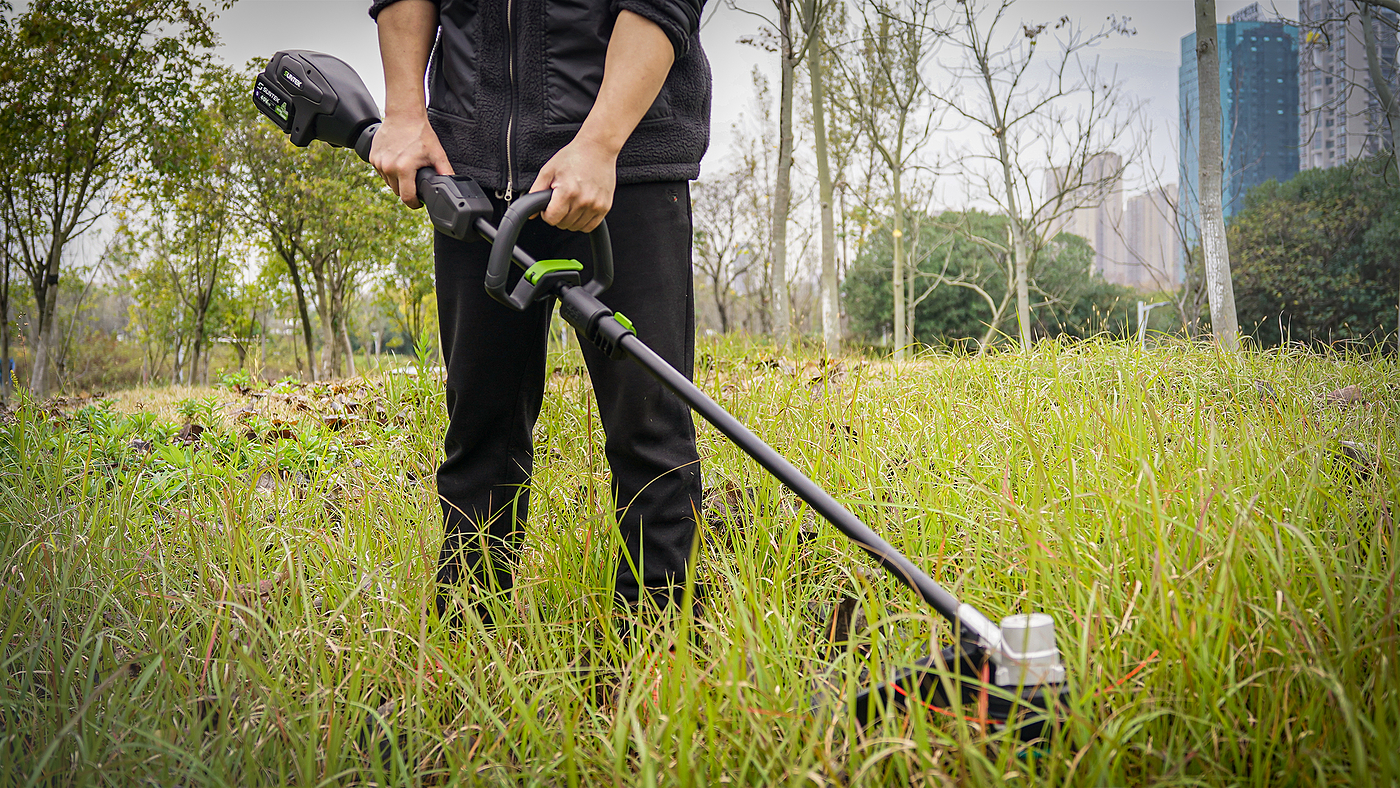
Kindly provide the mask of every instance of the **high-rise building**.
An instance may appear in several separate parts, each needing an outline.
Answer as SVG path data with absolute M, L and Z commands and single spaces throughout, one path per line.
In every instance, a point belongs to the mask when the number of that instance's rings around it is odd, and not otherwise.
M 1265 20 L 1256 3 L 1217 27 L 1220 71 L 1224 165 L 1222 199 L 1225 217 L 1243 208 L 1245 193 L 1251 188 L 1271 179 L 1283 182 L 1292 177 L 1298 169 L 1298 27 L 1284 22 Z M 1199 224 L 1199 183 L 1198 150 L 1199 102 L 1197 78 L 1196 34 L 1192 32 L 1181 39 L 1179 169 L 1180 205 L 1189 242 L 1195 240 Z
M 1358 157 L 1376 154 L 1390 138 L 1369 71 L 1365 46 L 1365 30 L 1355 0 L 1300 0 L 1299 7 L 1301 40 L 1299 45 L 1298 76 L 1299 136 L 1298 169 L 1329 168 Z M 1377 52 L 1383 78 L 1395 89 L 1396 62 L 1395 12 L 1373 6 Z
M 1177 188 L 1174 183 L 1127 199 L 1124 213 L 1122 233 L 1127 259 L 1118 267 L 1119 273 L 1111 281 L 1146 290 L 1169 290 L 1180 286 L 1184 279 L 1181 262 L 1180 241 L 1174 225 L 1177 207 Z
M 1065 203 L 1078 206 L 1060 220 L 1051 235 L 1066 232 L 1085 238 L 1094 250 L 1093 271 L 1113 281 L 1114 265 L 1127 258 L 1119 228 L 1122 224 L 1123 208 L 1122 174 L 1124 168 L 1121 156 L 1111 152 L 1102 152 L 1085 161 L 1082 173 L 1075 173 L 1074 178 L 1083 184 L 1065 197 Z M 1047 199 L 1062 190 L 1066 179 L 1071 177 L 1064 168 L 1057 168 L 1047 175 L 1045 186 Z
M 1093 156 L 1085 164 L 1080 181 L 1084 184 L 1065 197 L 1066 203 L 1078 206 L 1063 216 L 1053 229 L 1053 233 L 1068 232 L 1085 238 L 1094 250 L 1092 269 L 1107 281 L 1148 290 L 1173 288 L 1182 282 L 1177 236 L 1173 223 L 1176 212 L 1176 187 L 1171 185 L 1123 200 L 1123 159 L 1116 153 L 1104 152 Z M 1051 198 L 1062 189 L 1068 174 L 1063 167 L 1049 172 L 1045 183 L 1046 197 Z

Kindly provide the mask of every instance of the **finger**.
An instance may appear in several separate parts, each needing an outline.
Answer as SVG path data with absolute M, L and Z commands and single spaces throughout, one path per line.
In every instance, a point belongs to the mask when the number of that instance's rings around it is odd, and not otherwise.
M 595 210 L 584 208 L 577 212 L 572 218 L 569 229 L 576 232 L 582 232 L 596 221 L 598 214 Z
M 454 175 L 455 172 L 443 148 L 439 145 L 430 151 L 430 158 L 431 164 L 439 174 L 450 175 Z
M 557 226 L 568 231 L 575 231 L 587 221 L 589 213 L 587 206 L 576 199 L 570 203 L 568 212 L 562 219 Z
M 559 189 L 555 189 L 548 205 L 541 216 L 547 224 L 564 229 L 568 229 L 566 222 L 574 211 L 571 196 Z
M 580 211 L 573 225 L 577 232 L 588 232 L 597 227 L 609 210 L 611 202 L 610 195 L 595 192 L 591 198 L 580 201 Z
M 545 166 L 534 180 L 527 193 L 531 193 L 547 189 L 555 188 L 553 183 L 554 177 L 552 169 L 547 162 Z
M 421 205 L 417 197 L 416 178 L 414 175 L 415 171 L 406 176 L 399 177 L 399 192 L 402 202 L 411 209 L 418 209 Z
M 553 174 L 548 162 L 533 182 L 527 193 L 532 193 L 553 188 Z M 545 211 L 531 215 L 530 220 L 543 217 L 546 223 L 555 224 L 550 220 L 551 212 L 562 197 L 557 188 L 551 197 L 550 202 Z

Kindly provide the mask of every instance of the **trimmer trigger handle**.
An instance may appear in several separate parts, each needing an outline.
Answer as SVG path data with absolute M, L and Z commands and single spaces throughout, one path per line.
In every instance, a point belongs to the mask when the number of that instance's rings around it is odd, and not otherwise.
M 471 240 L 477 237 L 477 219 L 490 219 L 494 209 L 489 199 L 478 183 L 468 176 L 441 175 L 428 166 L 417 171 L 416 184 L 419 198 L 425 207 L 434 226 L 439 232 L 459 240 Z
M 431 166 L 417 170 L 415 184 L 420 202 L 424 205 L 435 228 L 442 233 L 459 240 L 474 240 L 477 236 L 476 219 L 490 219 L 493 214 L 493 208 L 485 193 L 473 179 L 467 176 L 440 175 Z M 368 163 L 374 137 L 381 124 L 374 122 L 365 127 L 359 134 L 353 146 L 358 156 Z

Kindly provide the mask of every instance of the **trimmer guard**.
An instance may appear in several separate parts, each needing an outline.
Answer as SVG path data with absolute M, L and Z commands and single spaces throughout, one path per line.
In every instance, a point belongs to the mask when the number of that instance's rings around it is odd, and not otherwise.
M 924 657 L 911 666 L 867 684 L 851 701 L 851 712 L 862 727 L 889 710 L 921 704 L 940 714 L 962 717 L 966 721 L 993 727 L 1010 727 L 1019 740 L 1027 742 L 1051 735 L 1054 720 L 1061 716 L 1068 699 L 1070 688 L 1067 682 L 1019 687 L 996 686 L 992 681 L 996 667 L 984 647 L 973 644 L 947 647 L 937 654 Z

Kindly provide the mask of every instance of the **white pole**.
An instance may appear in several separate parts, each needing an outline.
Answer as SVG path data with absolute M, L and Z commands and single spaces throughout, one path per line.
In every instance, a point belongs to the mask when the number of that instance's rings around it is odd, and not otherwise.
M 1166 305 L 1170 303 L 1165 301 L 1146 304 L 1142 301 L 1138 301 L 1138 319 L 1139 327 L 1138 334 L 1139 344 L 1145 346 L 1145 337 L 1147 325 L 1147 321 L 1151 311 L 1157 307 Z

